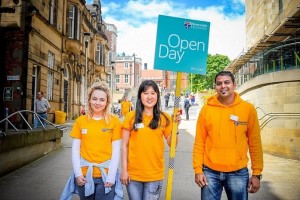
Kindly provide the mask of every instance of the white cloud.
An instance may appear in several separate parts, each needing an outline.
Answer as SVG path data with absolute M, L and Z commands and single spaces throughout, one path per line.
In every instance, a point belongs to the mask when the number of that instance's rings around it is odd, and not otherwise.
M 142 59 L 143 63 L 148 63 L 149 68 L 153 68 L 157 23 L 157 18 L 159 14 L 204 21 L 207 21 L 211 23 L 209 45 L 208 52 L 211 54 L 221 54 L 226 55 L 233 60 L 240 54 L 245 46 L 245 21 L 244 16 L 233 17 L 224 15 L 222 6 L 209 7 L 205 9 L 197 8 L 185 8 L 179 4 L 161 1 L 151 1 L 147 4 L 144 4 L 143 1 L 128 1 L 127 6 L 121 7 L 117 4 L 102 5 L 102 14 L 106 23 L 114 24 L 118 30 L 117 52 L 120 53 L 124 52 L 128 55 L 132 55 L 134 53 Z

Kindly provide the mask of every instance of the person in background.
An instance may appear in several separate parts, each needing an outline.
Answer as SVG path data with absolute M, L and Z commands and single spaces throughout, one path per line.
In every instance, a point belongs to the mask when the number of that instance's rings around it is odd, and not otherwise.
M 121 101 L 119 98 L 118 102 L 117 107 L 118 116 L 121 117 Z
M 193 106 L 195 105 L 195 94 L 191 93 L 190 98 L 192 107 Z
M 215 77 L 215 90 L 217 94 L 209 98 L 206 104 L 201 109 L 196 126 L 196 133 L 193 150 L 193 166 L 195 173 L 195 182 L 201 189 L 201 200 L 220 200 L 224 187 L 228 199 L 244 200 L 248 200 L 248 192 L 252 193 L 259 192 L 261 175 L 263 168 L 263 155 L 262 146 L 259 123 L 256 110 L 252 104 L 241 99 L 238 93 L 234 92 L 236 86 L 234 76 L 230 71 L 221 71 Z M 252 176 L 249 179 L 249 174 L 247 166 L 249 159 L 247 155 L 249 149 L 251 161 Z
M 37 91 L 37 98 L 35 102 L 35 111 L 40 118 L 41 121 L 44 126 L 46 126 L 47 115 L 51 108 L 50 104 L 49 104 L 48 100 L 43 97 L 43 92 L 39 91 L 38 93 Z M 38 128 L 41 125 L 39 120 L 38 117 L 35 116 L 34 119 L 34 128 Z M 46 120 L 43 120 L 44 119 Z
M 125 96 L 123 101 L 121 103 L 121 116 L 124 117 L 125 117 L 125 115 L 131 111 L 132 107 L 132 103 L 129 101 L 127 96 Z
M 136 106 L 136 110 L 127 114 L 123 122 L 122 145 L 121 165 L 122 163 L 121 181 L 127 188 L 127 192 L 130 200 L 158 200 L 161 192 L 164 176 L 164 142 L 163 138 L 165 138 L 169 146 L 171 145 L 172 120 L 169 114 L 161 111 L 160 102 L 160 95 L 158 86 L 153 80 L 144 80 L 141 84 L 138 90 Z M 177 123 L 180 123 L 180 115 L 178 111 L 176 115 Z
M 85 115 L 85 107 L 84 104 L 81 108 L 81 112 L 80 113 L 81 115 Z
M 102 82 L 96 81 L 91 87 L 88 92 L 88 109 L 86 114 L 81 116 L 76 119 L 70 135 L 73 139 L 72 146 L 72 162 L 74 175 L 71 176 L 63 193 L 61 199 L 68 199 L 70 196 L 70 192 L 66 191 L 70 188 L 69 184 L 74 176 L 77 190 L 81 200 L 95 200 L 99 199 L 104 200 L 112 200 L 116 197 L 120 197 L 119 200 L 123 198 L 122 186 L 117 172 L 120 159 L 121 135 L 121 123 L 118 117 L 110 112 L 110 105 L 112 101 L 111 97 L 111 93 L 106 82 Z
M 165 107 L 167 110 L 168 106 L 168 105 L 170 97 L 170 93 L 166 93 L 164 97 L 165 101 Z
M 185 95 L 184 104 L 184 108 L 186 116 L 186 120 L 189 120 L 189 108 L 190 108 L 192 104 L 191 105 L 191 100 L 189 96 L 190 95 Z

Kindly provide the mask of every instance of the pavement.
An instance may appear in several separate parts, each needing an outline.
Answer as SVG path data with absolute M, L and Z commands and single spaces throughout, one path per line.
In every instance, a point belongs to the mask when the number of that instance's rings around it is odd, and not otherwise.
M 11 173 L 4 177 L 0 178 L 0 199 L 3 200 L 58 200 L 72 169 L 71 162 L 71 145 L 72 139 L 68 136 L 73 124 L 72 122 L 67 122 L 65 126 L 69 129 L 64 135 L 62 139 L 62 148 L 22 168 Z M 300 192 L 299 188 L 300 182 L 300 161 L 276 157 L 268 154 L 264 154 L 264 165 L 263 178 L 261 182 L 261 187 L 258 193 L 248 195 L 250 200 L 300 200 Z M 200 109 L 199 105 L 190 107 L 190 120 L 184 120 L 184 116 L 179 128 L 179 142 L 176 150 L 174 172 L 172 187 L 172 200 L 193 200 L 200 199 L 200 188 L 194 182 L 194 172 L 192 166 L 192 150 L 193 146 L 196 120 Z M 169 147 L 165 148 L 165 167 L 166 165 L 164 185 L 162 192 L 161 199 L 165 199 L 168 173 Z M 125 200 L 129 200 L 124 186 Z M 222 200 L 228 199 L 223 191 Z M 78 200 L 78 196 L 73 196 L 72 200 Z M 172 113 L 172 108 L 168 108 L 167 112 Z

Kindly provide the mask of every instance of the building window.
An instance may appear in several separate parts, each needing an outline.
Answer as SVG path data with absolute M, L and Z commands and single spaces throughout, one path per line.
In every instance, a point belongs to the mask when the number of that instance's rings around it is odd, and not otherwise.
M 50 70 L 49 69 L 47 76 L 47 99 L 49 100 L 53 100 L 53 72 Z
M 120 83 L 120 75 L 116 75 L 115 77 L 115 81 L 116 83 Z
M 128 62 L 125 62 L 124 65 L 125 68 L 128 68 L 129 67 Z
M 100 43 L 98 43 L 96 49 L 96 51 L 95 62 L 100 65 L 104 65 L 105 60 L 104 57 L 105 59 L 104 45 Z
M 68 19 L 67 23 L 68 23 L 67 27 L 68 37 L 72 39 L 76 39 L 79 40 L 79 32 L 80 16 L 79 11 L 77 7 L 73 5 L 69 5 L 68 10 Z
M 282 13 L 283 9 L 283 4 L 282 0 L 280 0 L 278 1 L 279 5 L 279 13 Z
M 74 103 L 77 103 L 78 101 L 78 82 L 75 82 L 74 89 Z
M 108 56 L 108 60 L 110 65 L 111 64 L 115 63 L 116 59 L 116 57 L 115 52 L 109 51 Z
M 129 81 L 129 76 L 127 75 L 125 75 L 125 83 L 128 83 Z
M 57 9 L 58 11 L 57 7 L 58 5 L 57 0 L 50 0 L 50 2 L 49 9 L 50 7 L 49 16 L 49 20 L 50 24 L 54 25 L 55 27 L 57 24 Z
M 53 53 L 49 51 L 48 54 L 48 68 L 52 69 L 53 70 L 54 69 L 54 65 L 55 57 L 54 53 Z

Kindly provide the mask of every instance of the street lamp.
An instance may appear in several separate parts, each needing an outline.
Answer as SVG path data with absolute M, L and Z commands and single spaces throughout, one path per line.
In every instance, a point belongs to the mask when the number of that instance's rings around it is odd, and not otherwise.
M 193 74 L 191 72 L 190 77 L 191 75 L 191 81 L 190 92 L 192 92 L 193 86 Z
M 33 98 L 33 102 L 34 106 L 33 107 L 33 111 L 36 112 L 36 103 L 35 105 L 37 90 L 37 76 L 38 68 L 37 64 L 33 64 L 34 76 L 33 74 L 34 80 L 34 89 Z
M 90 33 L 88 32 L 84 32 L 84 36 L 85 50 L 85 72 L 84 89 L 84 103 L 85 113 L 87 114 L 88 109 L 87 108 L 87 89 L 88 83 L 87 85 L 88 77 L 87 73 L 88 71 L 88 46 L 90 37 Z

